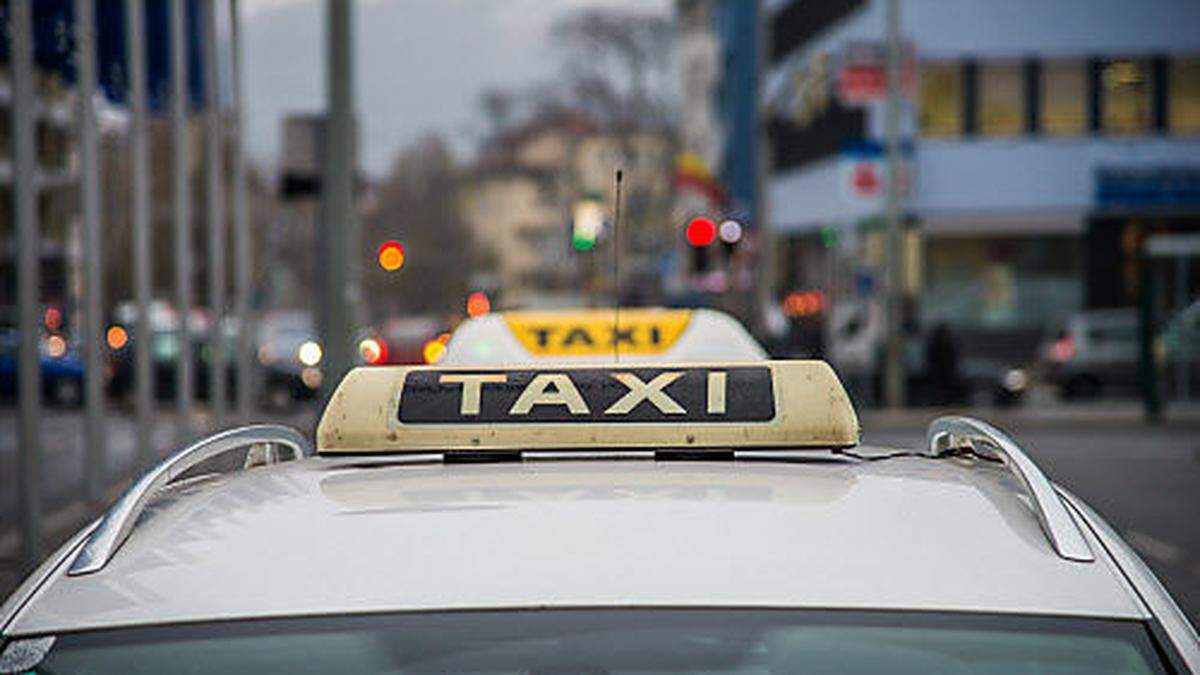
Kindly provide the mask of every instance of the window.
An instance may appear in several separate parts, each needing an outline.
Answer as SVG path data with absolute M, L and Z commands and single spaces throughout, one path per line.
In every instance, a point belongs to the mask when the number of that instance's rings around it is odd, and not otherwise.
M 921 74 L 920 107 L 920 124 L 922 135 L 930 137 L 945 137 L 961 135 L 963 128 L 963 87 L 961 66 L 956 63 L 933 63 L 922 65 Z
M 1015 136 L 1022 132 L 1024 124 L 1024 87 L 1023 70 L 1021 64 L 1016 62 L 981 64 L 979 71 L 979 131 L 984 136 Z
M 1118 59 L 1105 62 L 1101 65 L 1100 80 L 1101 131 L 1108 134 L 1135 134 L 1149 131 L 1153 123 L 1152 103 L 1153 99 L 1150 66 L 1147 60 Z
M 1168 128 L 1175 134 L 1200 134 L 1200 56 L 1182 59 L 1175 59 L 1170 63 L 1168 78 Z
M 1002 615 L 956 612 L 607 609 L 575 610 L 453 612 L 236 621 L 91 631 L 54 636 L 47 645 L 44 638 L 16 639 L 6 647 L 21 650 L 30 670 L 49 673 L 161 673 L 185 669 L 196 674 L 240 672 L 302 674 L 331 672 L 512 674 L 517 673 L 752 673 L 835 672 L 847 674 L 885 672 L 1023 672 L 1151 674 L 1169 670 L 1145 625 L 1136 621 Z
M 1042 133 L 1051 136 L 1067 136 L 1082 135 L 1086 128 L 1087 87 L 1084 63 L 1079 60 L 1058 60 L 1046 62 L 1042 65 L 1038 99 L 1040 103 L 1038 114 Z

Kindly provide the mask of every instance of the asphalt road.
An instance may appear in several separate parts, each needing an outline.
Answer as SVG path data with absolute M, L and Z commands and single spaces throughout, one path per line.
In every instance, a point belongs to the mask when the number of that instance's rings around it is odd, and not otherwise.
M 1128 404 L 1103 404 L 1084 407 L 1045 406 L 1038 404 L 1012 412 L 987 410 L 974 412 L 1008 430 L 1052 478 L 1087 501 L 1113 524 L 1146 560 L 1195 623 L 1200 623 L 1200 464 L 1200 414 L 1184 415 L 1158 426 L 1142 424 L 1135 406 Z M 47 412 L 42 421 L 46 452 L 43 468 L 43 497 L 46 513 L 64 513 L 72 503 L 78 505 L 82 483 L 82 417 L 78 412 Z M 15 472 L 16 432 L 15 410 L 0 408 L 0 548 L 15 548 L 16 477 Z M 938 411 L 908 411 L 901 413 L 863 413 L 864 443 L 911 448 L 923 445 L 925 425 Z M 132 419 L 115 410 L 108 424 L 110 458 L 105 472 L 114 488 L 137 472 Z M 174 421 L 165 409 L 154 427 L 158 457 L 177 445 Z M 260 421 L 284 421 L 311 432 L 316 412 L 310 407 L 285 416 L 260 415 Z M 12 551 L 0 550 L 0 597 L 4 597 L 16 580 Z M 67 533 L 57 532 L 45 544 L 51 546 Z M 91 514 L 77 507 L 76 522 Z M 203 428 L 203 419 L 196 420 L 197 428 Z

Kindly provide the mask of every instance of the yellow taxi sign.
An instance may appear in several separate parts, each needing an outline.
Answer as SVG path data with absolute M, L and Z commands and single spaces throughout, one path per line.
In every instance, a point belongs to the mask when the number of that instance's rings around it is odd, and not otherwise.
M 525 350 L 535 357 L 574 357 L 622 355 L 629 356 L 661 354 L 673 345 L 688 326 L 691 316 L 690 310 L 648 309 L 599 310 L 506 312 L 503 317 L 509 329 Z
M 770 361 L 759 364 L 742 363 L 490 368 L 380 367 L 354 369 L 339 385 L 317 428 L 319 454 L 430 452 L 482 450 L 607 450 L 693 448 L 762 448 L 848 447 L 858 443 L 859 428 L 856 414 L 838 378 L 826 363 L 819 361 Z

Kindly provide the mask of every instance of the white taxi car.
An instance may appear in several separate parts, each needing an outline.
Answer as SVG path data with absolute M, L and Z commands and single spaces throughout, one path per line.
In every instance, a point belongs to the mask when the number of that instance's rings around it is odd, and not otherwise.
M 225 432 L 184 449 L 144 476 L 106 515 L 51 556 L 0 608 L 0 673 L 82 673 L 822 673 L 1168 673 L 1200 670 L 1200 639 L 1143 563 L 1094 511 L 1050 482 L 1015 442 L 983 422 L 951 416 L 931 423 L 927 448 L 891 449 L 860 447 L 857 417 L 832 369 L 819 361 L 498 368 L 375 368 L 352 370 L 331 400 L 317 429 L 315 457 L 306 438 L 284 427 L 254 426 Z M 229 452 L 245 453 L 244 471 L 208 476 L 204 463 Z
M 708 309 L 608 308 L 602 309 L 515 311 L 490 314 L 465 321 L 454 332 L 438 365 L 509 365 L 517 363 L 541 363 L 574 364 L 604 363 L 623 358 L 643 362 L 763 361 L 767 353 L 736 319 L 722 312 Z

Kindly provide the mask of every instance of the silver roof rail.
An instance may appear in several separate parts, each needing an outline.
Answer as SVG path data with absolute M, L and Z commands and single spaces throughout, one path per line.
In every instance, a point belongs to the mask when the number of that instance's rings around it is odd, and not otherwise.
M 293 460 L 312 455 L 311 443 L 301 433 L 290 427 L 278 425 L 252 425 L 229 430 L 210 436 L 180 450 L 141 476 L 105 514 L 97 527 L 90 535 L 68 570 L 70 576 L 93 573 L 102 569 L 129 535 L 136 521 L 156 492 L 189 469 L 206 460 L 224 453 L 252 446 L 287 447 Z M 278 450 L 262 452 L 259 464 L 278 460 Z
M 1020 482 L 1030 497 L 1035 514 L 1042 528 L 1059 556 L 1072 561 L 1091 562 L 1095 559 L 1091 548 L 1051 482 L 1026 453 L 1005 433 L 982 421 L 965 416 L 947 416 L 937 418 L 929 425 L 927 433 L 929 451 L 936 454 L 955 448 L 967 448 L 984 457 L 997 456 Z

